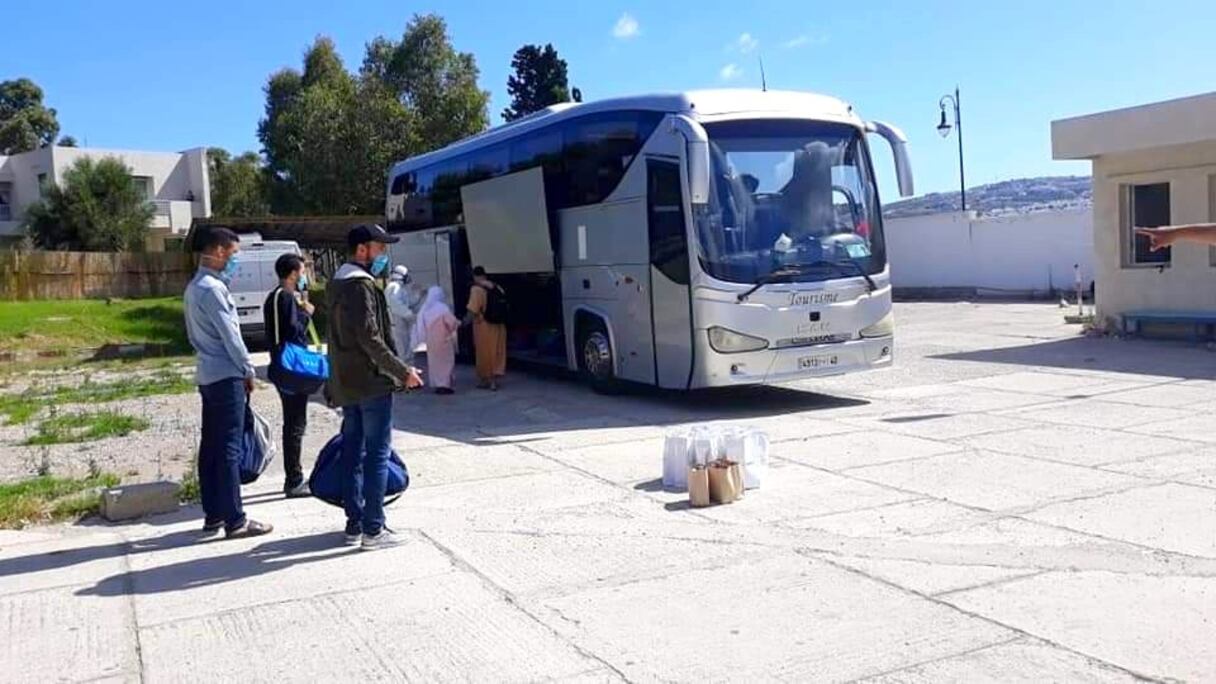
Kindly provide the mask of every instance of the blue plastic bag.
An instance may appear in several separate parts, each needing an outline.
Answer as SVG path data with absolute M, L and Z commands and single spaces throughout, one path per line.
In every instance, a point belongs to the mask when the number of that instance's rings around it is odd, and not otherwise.
M 309 478 L 309 485 L 313 496 L 335 506 L 344 507 L 343 489 L 345 476 L 341 464 L 343 441 L 342 435 L 338 433 L 321 450 Z M 409 486 L 410 480 L 407 468 L 396 452 L 390 449 L 387 483 L 385 495 L 385 505 L 389 504 L 399 498 Z M 360 453 L 360 463 L 363 457 Z
M 274 445 L 269 423 L 252 410 L 251 404 L 247 400 L 245 412 L 244 429 L 242 436 L 242 452 L 238 466 L 240 482 L 244 485 L 254 483 L 266 469 L 273 459 L 274 453 Z

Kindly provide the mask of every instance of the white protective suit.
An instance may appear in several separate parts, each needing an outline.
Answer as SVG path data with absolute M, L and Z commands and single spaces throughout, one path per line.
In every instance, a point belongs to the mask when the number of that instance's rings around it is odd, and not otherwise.
M 420 341 L 414 340 L 412 336 L 421 294 L 413 287 L 407 268 L 400 265 L 393 268 L 389 283 L 384 290 L 393 323 L 393 335 L 399 358 L 408 363 L 412 362 L 414 351 Z

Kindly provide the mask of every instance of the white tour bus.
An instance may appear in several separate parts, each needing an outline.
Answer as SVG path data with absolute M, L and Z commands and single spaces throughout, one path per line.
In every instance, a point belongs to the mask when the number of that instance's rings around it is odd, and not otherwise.
M 582 372 L 597 386 L 623 380 L 675 389 L 781 382 L 887 366 L 894 356 L 891 289 L 879 199 L 865 134 L 877 133 L 891 145 L 901 195 L 913 193 L 904 134 L 890 125 L 862 120 L 844 101 L 810 93 L 726 90 L 622 98 L 591 103 L 558 105 L 427 154 L 396 163 L 389 172 L 386 211 L 388 228 L 404 237 L 393 249 L 394 262 L 407 264 L 420 287 L 438 283 L 448 292 L 458 316 L 467 302 L 471 268 L 479 264 L 506 290 L 511 304 L 508 347 L 510 357 L 549 362 Z

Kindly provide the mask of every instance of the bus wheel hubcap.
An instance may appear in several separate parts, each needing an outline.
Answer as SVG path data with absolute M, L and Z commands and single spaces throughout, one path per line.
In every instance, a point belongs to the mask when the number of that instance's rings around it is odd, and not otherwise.
M 604 378 L 611 374 L 611 354 L 609 341 L 603 333 L 598 331 L 593 333 L 586 339 L 583 350 L 585 367 L 590 374 L 598 378 Z

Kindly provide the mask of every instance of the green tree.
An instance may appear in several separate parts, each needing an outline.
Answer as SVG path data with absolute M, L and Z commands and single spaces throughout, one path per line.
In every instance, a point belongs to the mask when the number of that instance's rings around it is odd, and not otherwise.
M 69 135 L 63 135 L 56 144 L 57 146 L 66 147 L 78 147 L 77 140 L 73 136 Z
M 487 124 L 488 94 L 476 87 L 478 73 L 473 56 L 456 52 L 447 37 L 445 24 L 437 16 L 415 17 L 399 42 L 378 36 L 367 45 L 363 66 L 358 75 L 348 72 L 329 38 L 318 37 L 304 55 L 302 71 L 287 69 L 272 74 L 265 87 L 266 107 L 258 131 L 266 162 L 266 190 L 271 210 L 277 214 L 345 214 L 378 213 L 383 210 L 387 170 L 393 161 L 425 152 L 484 130 Z
M 143 251 L 154 210 L 143 198 L 132 177 L 132 170 L 119 159 L 107 156 L 98 160 L 83 156 L 63 173 L 63 186 L 52 184 L 46 189 L 46 197 L 27 207 L 25 225 L 36 246 L 44 249 L 94 251 Z
M 254 152 L 246 152 L 234 158 L 225 149 L 214 147 L 207 150 L 211 196 L 211 208 L 213 215 L 223 217 L 241 217 L 264 216 L 269 213 L 269 204 L 266 197 L 265 177 L 259 155 Z
M 361 72 L 363 76 L 380 82 L 414 113 L 417 127 L 417 141 L 423 151 L 430 151 L 485 130 L 489 122 L 488 110 L 489 94 L 478 86 L 479 71 L 473 54 L 458 52 L 450 42 L 445 21 L 435 14 L 414 15 L 398 42 L 380 36 L 368 44 Z
M 59 127 L 55 110 L 43 105 L 43 90 L 29 79 L 22 78 L 0 82 L 0 154 L 8 155 L 32 150 L 52 143 L 58 135 Z
M 512 60 L 513 73 L 508 79 L 508 91 L 512 99 L 511 105 L 502 112 L 505 121 L 512 121 L 555 104 L 571 101 L 566 61 L 560 58 L 551 43 L 542 47 L 538 45 L 526 45 L 517 50 Z

